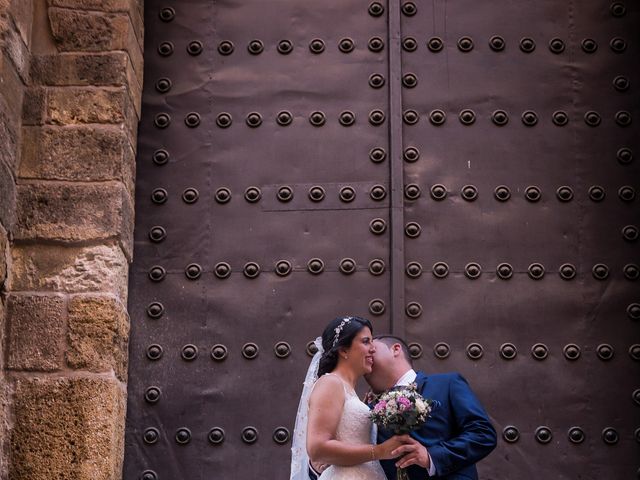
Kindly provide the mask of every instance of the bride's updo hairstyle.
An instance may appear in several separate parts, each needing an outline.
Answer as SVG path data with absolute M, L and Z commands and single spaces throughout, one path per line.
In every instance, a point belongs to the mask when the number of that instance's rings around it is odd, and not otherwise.
M 345 317 L 338 317 L 331 321 L 322 334 L 322 344 L 324 352 L 320 359 L 318 370 L 318 377 L 330 372 L 336 368 L 338 361 L 340 348 L 350 348 L 355 337 L 363 328 L 367 327 L 373 332 L 372 324 L 369 320 L 359 317 L 347 316 Z

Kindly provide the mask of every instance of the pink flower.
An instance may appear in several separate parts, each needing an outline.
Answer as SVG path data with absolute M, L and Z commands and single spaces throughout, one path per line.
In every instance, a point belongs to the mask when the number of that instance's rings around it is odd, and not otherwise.
M 386 408 L 387 404 L 387 402 L 383 400 L 381 400 L 375 405 L 374 410 L 375 412 L 379 412 L 384 410 Z
M 402 411 L 408 409 L 411 405 L 411 404 L 410 400 L 405 397 L 401 397 L 397 399 L 397 403 L 399 404 L 399 409 Z

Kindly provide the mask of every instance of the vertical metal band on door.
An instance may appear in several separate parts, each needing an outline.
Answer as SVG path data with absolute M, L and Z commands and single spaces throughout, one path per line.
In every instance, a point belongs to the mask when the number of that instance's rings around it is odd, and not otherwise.
M 405 296 L 404 273 L 404 177 L 402 151 L 402 126 L 401 40 L 401 21 L 400 2 L 396 0 L 388 3 L 388 47 L 389 63 L 389 129 L 390 207 L 389 211 L 391 227 L 390 240 L 391 279 L 390 304 L 390 320 L 391 332 L 402 337 L 405 333 L 404 300 Z

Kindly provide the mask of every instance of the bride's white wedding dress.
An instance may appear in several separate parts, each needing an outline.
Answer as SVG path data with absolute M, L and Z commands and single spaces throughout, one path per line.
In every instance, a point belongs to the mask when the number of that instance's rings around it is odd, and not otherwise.
M 343 382 L 345 394 L 345 400 L 342 415 L 336 433 L 336 438 L 341 441 L 356 444 L 372 444 L 372 423 L 369 417 L 370 410 L 368 406 L 360 400 L 354 390 Z M 353 466 L 331 466 L 326 469 L 319 478 L 319 480 L 387 480 L 384 472 L 378 461 L 372 461 Z

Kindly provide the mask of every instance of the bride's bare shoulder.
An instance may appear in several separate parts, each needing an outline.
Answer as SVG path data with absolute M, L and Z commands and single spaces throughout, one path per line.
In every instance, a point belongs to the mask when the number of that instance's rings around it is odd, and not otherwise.
M 314 397 L 329 395 L 331 396 L 336 395 L 344 395 L 344 389 L 342 380 L 336 375 L 329 374 L 325 374 L 318 378 L 313 388 L 312 397 L 316 396 Z

